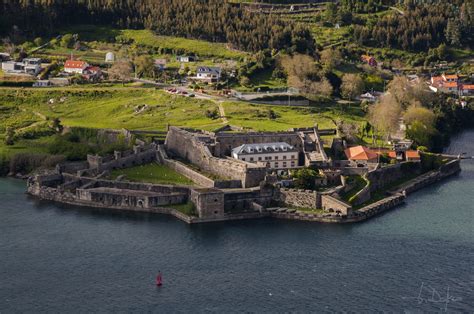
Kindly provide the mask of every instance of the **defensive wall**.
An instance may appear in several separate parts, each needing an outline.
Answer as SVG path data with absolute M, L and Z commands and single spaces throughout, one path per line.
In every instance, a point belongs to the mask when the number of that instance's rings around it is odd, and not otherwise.
M 167 152 L 177 157 L 185 160 L 200 168 L 202 171 L 210 173 L 223 179 L 232 180 L 239 180 L 242 187 L 254 187 L 259 185 L 264 179 L 267 172 L 266 166 L 262 164 L 253 164 L 229 158 L 222 158 L 214 157 L 206 144 L 212 144 L 213 140 L 210 136 L 202 133 L 192 133 L 183 129 L 174 127 L 170 127 L 165 143 Z

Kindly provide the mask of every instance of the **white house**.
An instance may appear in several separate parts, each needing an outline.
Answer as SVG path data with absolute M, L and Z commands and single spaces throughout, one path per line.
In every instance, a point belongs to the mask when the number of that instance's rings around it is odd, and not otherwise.
M 85 61 L 73 60 L 67 60 L 64 65 L 64 72 L 74 74 L 83 74 L 85 69 L 90 66 Z
M 176 59 L 179 62 L 187 63 L 196 61 L 197 59 L 197 57 L 193 56 L 177 56 Z
M 196 79 L 209 82 L 217 82 L 220 80 L 222 71 L 220 67 L 213 67 L 201 66 L 197 68 L 197 74 Z
M 40 80 L 36 81 L 33 85 L 33 87 L 47 87 L 52 85 L 50 81 L 48 80 Z
M 274 143 L 250 144 L 244 144 L 232 150 L 232 157 L 239 160 L 252 163 L 260 162 L 265 163 L 269 168 L 276 169 L 289 169 L 298 167 L 298 157 L 299 151 L 294 147 L 284 142 L 276 142 Z
M 40 72 L 41 68 L 41 59 L 37 58 L 26 58 L 19 62 L 11 61 L 3 62 L 2 65 L 2 70 L 8 73 L 24 73 L 33 75 L 37 75 Z

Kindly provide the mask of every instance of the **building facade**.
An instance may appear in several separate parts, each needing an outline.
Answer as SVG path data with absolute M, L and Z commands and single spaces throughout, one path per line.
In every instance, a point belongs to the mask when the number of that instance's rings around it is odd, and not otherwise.
M 258 163 L 256 162 L 265 163 L 270 169 L 289 169 L 298 167 L 298 157 L 299 151 L 295 147 L 283 142 L 279 142 L 275 143 L 249 144 L 244 144 L 233 149 L 232 153 L 232 157 L 239 160 L 252 163 Z

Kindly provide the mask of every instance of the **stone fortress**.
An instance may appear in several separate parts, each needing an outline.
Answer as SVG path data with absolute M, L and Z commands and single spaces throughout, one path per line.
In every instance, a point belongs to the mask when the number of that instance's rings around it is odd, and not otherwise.
M 419 163 L 399 164 L 384 168 L 354 167 L 347 161 L 333 161 L 326 154 L 320 134 L 334 134 L 335 130 L 320 130 L 316 127 L 293 129 L 283 132 L 211 132 L 169 127 L 164 143 L 136 141 L 132 151 L 115 152 L 113 156 L 88 156 L 86 161 L 60 164 L 54 170 L 33 175 L 28 179 L 28 193 L 43 199 L 75 205 L 123 210 L 170 214 L 189 223 L 194 223 L 266 217 L 338 223 L 361 221 L 387 209 L 402 203 L 408 193 L 459 171 L 459 160 L 452 160 L 437 171 L 425 174 L 401 190 L 394 191 L 381 201 L 358 209 L 352 208 L 371 199 L 371 193 L 401 178 L 405 171 L 420 171 Z M 322 186 L 331 182 L 331 187 L 319 190 L 304 190 L 285 188 L 267 162 L 257 160 L 250 162 L 230 157 L 234 148 L 248 144 L 262 144 L 266 143 L 286 143 L 295 150 L 297 167 L 316 166 L 320 170 Z M 129 182 L 120 177 L 112 180 L 107 176 L 111 171 L 154 162 L 165 165 L 191 180 L 194 184 L 190 186 L 183 186 Z M 340 194 L 352 188 L 345 176 L 355 174 L 362 175 L 371 181 L 356 196 L 351 204 L 342 200 Z M 178 209 L 184 205 L 191 205 L 195 213 L 189 216 Z M 311 210 L 322 210 L 314 214 Z M 306 211 L 297 211 L 303 207 Z

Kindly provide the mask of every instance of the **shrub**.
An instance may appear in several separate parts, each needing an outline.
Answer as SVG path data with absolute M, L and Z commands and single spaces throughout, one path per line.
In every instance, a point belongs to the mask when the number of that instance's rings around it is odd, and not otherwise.
M 53 167 L 64 160 L 64 156 L 53 156 L 45 154 L 27 153 L 20 153 L 15 155 L 10 159 L 9 166 L 9 171 L 15 173 L 29 173 L 34 170 L 40 168 L 48 168 Z

